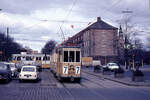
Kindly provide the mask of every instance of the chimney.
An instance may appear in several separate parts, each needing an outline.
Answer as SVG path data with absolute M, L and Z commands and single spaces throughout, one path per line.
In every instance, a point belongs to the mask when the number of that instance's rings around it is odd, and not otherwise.
M 100 21 L 101 19 L 101 17 L 97 17 L 97 21 Z

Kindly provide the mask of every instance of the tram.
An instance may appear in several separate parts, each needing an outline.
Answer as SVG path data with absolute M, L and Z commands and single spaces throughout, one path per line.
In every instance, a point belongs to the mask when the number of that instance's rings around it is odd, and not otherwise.
M 73 82 L 74 81 L 80 82 L 81 78 L 81 51 L 80 47 L 76 46 L 59 46 L 61 47 L 57 47 L 53 52 L 52 57 L 51 55 L 51 60 L 50 65 L 51 63 L 51 69 L 55 76 L 61 81 L 66 80 L 64 79 L 68 79 Z
M 50 68 L 50 55 L 46 54 L 47 55 L 43 54 L 13 54 L 12 57 L 12 62 L 16 64 L 17 66 L 17 64 L 22 65 L 36 65 L 41 67 L 42 68 Z

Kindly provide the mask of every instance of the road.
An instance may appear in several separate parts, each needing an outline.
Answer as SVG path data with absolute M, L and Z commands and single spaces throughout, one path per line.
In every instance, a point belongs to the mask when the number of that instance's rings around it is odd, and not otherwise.
M 107 80 L 100 77 L 94 76 L 83 72 L 82 75 L 82 80 L 80 84 L 78 83 L 68 83 L 70 82 L 65 83 L 61 83 L 57 81 L 49 70 L 44 70 L 40 73 L 41 77 L 41 81 L 37 82 L 30 82 L 30 81 L 19 83 L 20 82 L 16 79 L 7 84 L 0 84 L 0 100 L 149 100 L 150 96 L 150 88 L 148 87 L 134 87 L 128 86 L 118 83 Z

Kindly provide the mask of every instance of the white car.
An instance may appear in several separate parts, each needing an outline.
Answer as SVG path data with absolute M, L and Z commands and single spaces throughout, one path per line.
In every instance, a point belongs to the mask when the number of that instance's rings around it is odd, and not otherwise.
M 36 66 L 23 66 L 21 69 L 21 70 L 19 74 L 19 81 L 21 82 L 23 80 L 38 80 L 39 77 L 38 72 Z
M 111 70 L 119 69 L 119 65 L 115 63 L 108 63 L 106 66 Z

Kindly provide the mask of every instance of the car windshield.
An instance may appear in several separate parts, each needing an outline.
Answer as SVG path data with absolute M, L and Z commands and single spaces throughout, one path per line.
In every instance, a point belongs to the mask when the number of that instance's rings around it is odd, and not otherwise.
M 8 65 L 12 68 L 16 67 L 15 66 L 14 64 L 6 64 Z
M 108 65 L 110 66 L 119 66 L 117 64 L 113 63 L 111 64 Z
M 0 64 L 0 70 L 6 70 L 7 68 L 7 66 L 3 64 Z
M 23 71 L 28 72 L 34 72 L 36 70 L 34 68 L 30 67 L 25 67 L 24 66 Z

